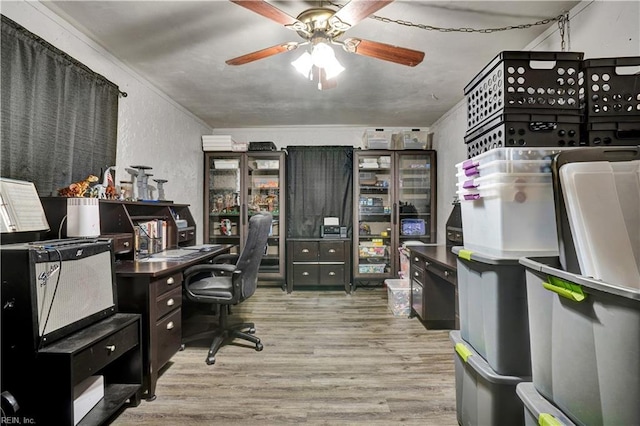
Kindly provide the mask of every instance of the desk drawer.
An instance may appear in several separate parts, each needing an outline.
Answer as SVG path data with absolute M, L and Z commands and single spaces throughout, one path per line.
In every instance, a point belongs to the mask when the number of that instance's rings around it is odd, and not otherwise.
M 294 285 L 317 285 L 318 281 L 319 264 L 294 264 L 293 267 L 294 272 L 293 275 L 293 281 Z
M 178 272 L 170 276 L 166 276 L 158 279 L 150 283 L 155 286 L 156 292 L 156 296 L 159 296 L 163 294 L 176 288 L 181 288 L 182 278 L 182 273 Z
M 133 234 L 129 233 L 120 233 L 118 234 L 105 234 L 100 237 L 109 238 L 112 240 L 114 254 L 123 254 L 128 253 L 132 251 L 133 243 Z
M 137 321 L 132 324 L 107 337 L 96 342 L 87 348 L 77 354 L 75 362 L 75 377 L 80 378 L 84 378 L 94 374 L 132 348 L 139 344 L 139 322 Z
M 423 285 L 414 279 L 411 282 L 411 306 L 413 310 L 420 318 L 424 320 L 424 314 L 423 293 L 424 295 Z
M 412 264 L 410 269 L 411 279 L 416 281 L 422 285 L 424 285 L 425 279 L 425 273 L 423 269 L 419 267 L 418 267 L 414 264 Z
M 425 269 L 426 271 L 435 275 L 451 283 L 457 283 L 457 275 L 455 270 L 448 268 L 442 266 L 442 265 L 435 263 L 425 262 Z
M 318 242 L 314 241 L 295 241 L 293 244 L 293 250 L 292 257 L 293 261 L 298 262 L 312 262 L 318 260 Z
M 171 311 L 180 307 L 182 302 L 182 289 L 178 287 L 164 294 L 157 299 L 157 319 L 161 318 Z
M 189 227 L 185 228 L 181 228 L 178 232 L 178 243 L 188 241 L 195 238 L 195 228 L 193 227 Z
M 344 279 L 345 269 L 344 264 L 324 264 L 320 265 L 319 278 L 318 284 L 323 285 L 341 285 L 344 283 Z
M 322 262 L 344 262 L 344 243 L 337 241 L 323 241 L 319 243 L 319 260 Z
M 156 323 L 157 341 L 156 354 L 159 368 L 166 364 L 179 349 L 181 345 L 181 309 L 177 309 Z

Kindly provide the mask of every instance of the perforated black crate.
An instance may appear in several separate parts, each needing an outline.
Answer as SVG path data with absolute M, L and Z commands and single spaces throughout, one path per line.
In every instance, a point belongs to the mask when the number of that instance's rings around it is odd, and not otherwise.
M 619 117 L 640 117 L 640 56 L 629 57 L 591 59 L 583 61 L 580 77 L 584 81 L 579 90 L 579 96 L 581 105 L 584 109 L 588 121 L 603 121 L 611 123 L 619 121 Z
M 516 113 L 581 115 L 578 94 L 578 75 L 583 55 L 579 52 L 539 52 L 505 51 L 498 55 L 465 87 L 464 91 L 467 101 L 467 127 L 470 132 L 485 121 L 498 114 Z
M 631 146 L 640 145 L 640 116 L 634 120 L 614 122 L 590 122 L 584 123 L 582 134 L 584 141 L 590 146 Z
M 580 141 L 581 123 L 581 116 L 575 115 L 547 115 L 525 114 L 506 114 L 496 116 L 472 132 L 468 132 L 465 137 L 465 142 L 467 146 L 467 157 L 471 158 L 494 148 L 541 147 L 571 147 L 585 145 Z

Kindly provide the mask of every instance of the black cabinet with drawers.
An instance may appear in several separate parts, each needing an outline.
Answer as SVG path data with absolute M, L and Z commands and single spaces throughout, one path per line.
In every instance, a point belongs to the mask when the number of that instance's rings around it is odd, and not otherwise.
M 349 239 L 295 238 L 288 238 L 287 243 L 287 292 L 291 292 L 295 288 L 344 286 L 345 292 L 350 292 L 351 282 L 351 244 Z
M 416 314 L 428 329 L 459 329 L 456 260 L 455 255 L 450 251 L 450 247 L 441 246 L 410 246 L 410 255 L 411 302 L 412 314 Z

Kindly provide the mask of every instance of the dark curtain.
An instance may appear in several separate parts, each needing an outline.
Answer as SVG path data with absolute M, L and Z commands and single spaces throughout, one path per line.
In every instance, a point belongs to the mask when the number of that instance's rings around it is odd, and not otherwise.
M 117 139 L 118 87 L 98 74 L 4 16 L 2 16 L 1 73 L 1 176 L 34 182 L 40 195 L 56 194 L 56 190 L 93 174 L 98 176 L 107 167 L 115 164 Z
M 348 236 L 352 233 L 353 197 L 352 191 L 353 181 L 353 147 L 341 146 L 289 146 L 287 150 L 287 237 L 310 238 L 320 237 L 320 227 L 323 223 L 323 217 L 338 217 L 341 225 L 348 227 Z

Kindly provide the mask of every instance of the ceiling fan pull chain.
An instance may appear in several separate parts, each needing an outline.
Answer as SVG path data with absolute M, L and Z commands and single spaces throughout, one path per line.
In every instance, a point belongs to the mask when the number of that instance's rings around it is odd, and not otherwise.
M 558 26 L 561 39 L 561 50 L 564 52 L 567 48 L 571 51 L 570 42 L 570 32 L 569 15 L 569 11 L 563 13 L 558 20 Z M 567 40 L 567 43 L 565 43 L 565 35 Z

